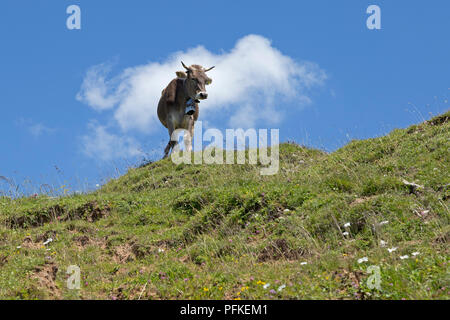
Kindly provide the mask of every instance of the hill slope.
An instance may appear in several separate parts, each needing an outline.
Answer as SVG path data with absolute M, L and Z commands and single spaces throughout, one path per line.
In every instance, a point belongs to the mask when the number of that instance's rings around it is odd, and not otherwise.
M 168 159 L 130 170 L 126 175 L 111 181 L 96 192 L 84 195 L 73 195 L 55 199 L 45 196 L 18 199 L 0 198 L 0 298 L 117 299 L 292 299 L 449 299 L 448 261 L 450 176 L 449 155 L 450 124 L 449 112 L 422 124 L 395 131 L 384 137 L 353 142 L 331 154 L 288 143 L 280 146 L 280 173 L 272 176 L 259 176 L 259 167 L 250 165 L 175 165 Z M 81 290 L 70 290 L 66 288 L 67 268 L 71 265 L 79 266 L 81 271 Z M 373 288 L 367 280 L 377 278 L 368 266 L 378 266 L 380 271 L 380 288 Z

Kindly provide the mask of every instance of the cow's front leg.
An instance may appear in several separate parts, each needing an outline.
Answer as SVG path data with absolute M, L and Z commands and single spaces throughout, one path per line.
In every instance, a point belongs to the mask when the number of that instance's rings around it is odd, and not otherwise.
M 168 155 L 171 150 L 178 142 L 177 140 L 172 140 L 173 137 L 172 137 L 174 130 L 174 126 L 172 121 L 170 120 L 166 123 L 168 124 L 169 140 L 169 141 L 164 151 L 164 157 L 162 158 L 167 158 Z
M 171 149 L 172 149 L 177 145 L 177 141 L 169 141 L 166 147 L 165 148 L 164 153 L 164 157 L 162 158 L 167 158 L 168 155 Z
M 186 152 L 191 152 L 192 150 L 192 141 L 194 133 L 194 120 L 192 114 L 189 118 L 187 129 L 185 130 L 184 139 L 185 148 Z

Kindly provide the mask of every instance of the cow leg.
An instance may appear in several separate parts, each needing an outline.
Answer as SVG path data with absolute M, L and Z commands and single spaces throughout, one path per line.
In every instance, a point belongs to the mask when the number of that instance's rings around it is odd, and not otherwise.
M 178 144 L 178 141 L 176 140 L 172 140 L 172 134 L 174 131 L 174 127 L 172 122 L 170 121 L 168 121 L 168 130 L 170 139 L 164 151 L 164 157 L 162 158 L 167 158 L 168 155 L 171 150 L 174 146 Z
M 163 159 L 168 157 L 168 155 L 171 149 L 173 148 L 172 141 L 169 141 L 167 145 L 164 150 L 164 154 Z
M 184 140 L 185 148 L 186 152 L 191 152 L 192 150 L 192 141 L 194 133 L 194 122 L 192 114 L 188 122 L 188 125 L 184 135 Z

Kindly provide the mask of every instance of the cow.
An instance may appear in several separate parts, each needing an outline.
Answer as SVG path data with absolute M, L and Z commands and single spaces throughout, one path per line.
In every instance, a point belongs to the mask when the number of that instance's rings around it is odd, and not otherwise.
M 215 68 L 213 67 L 206 69 L 199 65 L 192 65 L 188 67 L 181 61 L 182 66 L 186 69 L 186 72 L 176 71 L 177 78 L 173 79 L 162 92 L 158 105 L 157 113 L 160 121 L 168 130 L 169 136 L 169 141 L 164 151 L 164 158 L 166 158 L 171 150 L 178 144 L 176 137 L 172 137 L 173 132 L 178 129 L 184 129 L 185 133 L 184 137 L 185 149 L 188 152 L 192 151 L 192 140 L 194 129 L 194 125 L 198 118 L 199 114 L 199 109 L 198 105 L 201 100 L 207 99 L 208 95 L 204 86 L 211 84 L 212 80 L 205 73 Z

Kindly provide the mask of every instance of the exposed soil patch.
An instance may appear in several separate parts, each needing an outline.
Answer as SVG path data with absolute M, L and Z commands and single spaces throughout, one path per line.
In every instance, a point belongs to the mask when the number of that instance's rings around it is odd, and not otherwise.
M 38 249 L 44 247 L 44 242 L 50 239 L 52 240 L 56 239 L 57 232 L 52 230 L 49 230 L 42 234 L 38 235 L 34 242 L 31 236 L 26 236 L 23 240 L 21 244 L 22 249 L 23 248 L 34 249 Z
M 100 219 L 109 215 L 111 208 L 109 204 L 101 205 L 98 204 L 97 201 L 90 201 L 75 209 L 67 218 L 67 220 L 77 219 L 82 219 L 86 220 L 90 222 L 94 222 Z
M 78 225 L 71 223 L 72 224 L 68 224 L 67 229 L 68 230 L 72 232 L 80 232 L 80 233 L 93 235 L 96 234 L 95 228 L 87 226 L 79 225 Z
M 269 245 L 262 249 L 258 256 L 258 262 L 264 262 L 270 260 L 275 260 L 284 259 L 293 260 L 297 259 L 302 256 L 306 253 L 302 248 L 292 249 L 289 244 L 285 239 L 277 239 Z
M 58 267 L 53 263 L 46 263 L 45 265 L 36 267 L 35 269 L 35 273 L 33 277 L 37 280 L 39 284 L 39 288 L 46 288 L 46 292 L 50 293 L 51 298 L 59 298 L 61 294 L 61 290 L 57 287 L 56 282 L 56 276 L 58 271 Z
M 10 217 L 6 221 L 6 225 L 12 228 L 20 228 L 35 227 L 40 226 L 53 220 L 59 220 L 61 216 L 63 216 L 65 212 L 64 208 L 57 204 L 49 208 L 29 213 L 24 213 L 23 215 Z
M 351 206 L 363 203 L 368 199 L 365 198 L 358 198 L 356 199 L 350 204 Z
M 84 250 L 86 246 L 95 246 L 104 250 L 107 248 L 107 237 L 104 237 L 99 239 L 91 237 L 87 235 L 80 235 L 78 236 L 74 236 L 72 239 L 76 246 L 80 251 Z
M 267 219 L 268 221 L 272 221 L 277 219 L 282 216 L 284 212 L 284 208 L 278 207 L 272 209 L 268 211 Z M 257 207 L 254 209 L 259 210 L 259 208 Z
M 145 245 L 138 243 L 134 240 L 127 243 L 114 246 L 107 245 L 106 247 L 108 247 L 114 261 L 121 264 L 136 260 L 137 259 L 141 259 L 151 254 L 156 255 L 166 250 L 162 248 L 156 248 L 153 246 Z
M 355 298 L 359 300 L 364 300 L 367 298 L 363 290 L 361 290 L 360 285 L 363 280 L 364 273 L 358 270 L 350 272 L 346 270 L 337 270 L 339 271 L 334 271 L 332 276 L 335 281 L 342 287 L 341 293 L 345 293 L 348 291 L 343 288 L 353 287 L 356 291 L 355 296 L 350 298 L 354 299 Z
M 81 235 L 83 236 L 77 236 L 73 238 L 73 241 L 77 243 L 83 247 L 85 247 L 87 245 L 91 242 L 89 237 L 85 235 Z
M 136 286 L 136 285 L 132 287 L 128 285 L 122 284 L 118 288 L 114 289 L 110 295 L 110 299 L 115 300 L 145 300 L 152 299 L 150 300 L 160 299 L 160 295 L 159 295 L 157 290 L 151 284 L 147 283 L 142 286 Z
M 152 251 L 150 247 L 136 243 L 134 243 L 131 245 L 131 249 L 135 257 L 139 259 L 144 257 L 147 255 L 152 253 Z
M 217 252 L 215 256 L 220 258 L 225 256 L 230 255 L 234 253 L 234 249 L 233 246 L 229 245 L 224 245 L 226 246 L 221 247 Z
M 11 228 L 19 228 L 36 227 L 41 226 L 51 221 L 66 221 L 78 219 L 83 219 L 92 222 L 96 221 L 110 214 L 111 208 L 109 204 L 99 204 L 95 201 L 90 201 L 74 209 L 69 209 L 63 206 L 56 205 L 33 212 L 27 212 L 20 215 L 11 217 L 6 220 L 6 224 Z
M 115 247 L 113 251 L 113 260 L 117 263 L 123 264 L 134 260 L 136 259 L 136 255 L 133 251 L 132 244 L 125 243 L 127 244 L 120 245 Z
M 36 242 L 43 242 L 49 239 L 50 238 L 55 239 L 57 234 L 57 232 L 52 230 L 49 230 L 44 233 L 37 236 L 36 238 Z
M 446 232 L 441 234 L 434 239 L 434 242 L 438 244 L 447 244 L 449 242 L 450 238 L 450 232 Z
M 126 288 L 124 285 L 120 285 L 116 290 L 114 290 L 112 295 L 111 296 L 112 299 L 115 300 L 126 300 L 127 298 L 124 293 L 124 292 Z
M 426 122 L 429 123 L 431 125 L 441 125 L 449 121 L 449 116 L 445 114 L 436 117 Z
M 38 243 L 38 241 L 34 242 L 30 236 L 26 236 L 28 237 L 25 237 L 21 245 L 21 247 L 25 248 L 34 249 L 39 249 L 42 245 L 42 243 Z
M 184 247 L 184 244 L 181 242 L 177 240 L 170 240 L 166 239 L 168 240 L 161 240 L 156 242 L 155 245 L 157 246 L 165 249 L 179 247 Z
M 364 197 L 358 198 L 351 202 L 350 205 L 351 206 L 353 206 L 364 203 L 378 196 L 367 196 L 369 197 Z
M 0 255 L 0 267 L 4 266 L 7 262 L 8 260 L 7 256 Z

